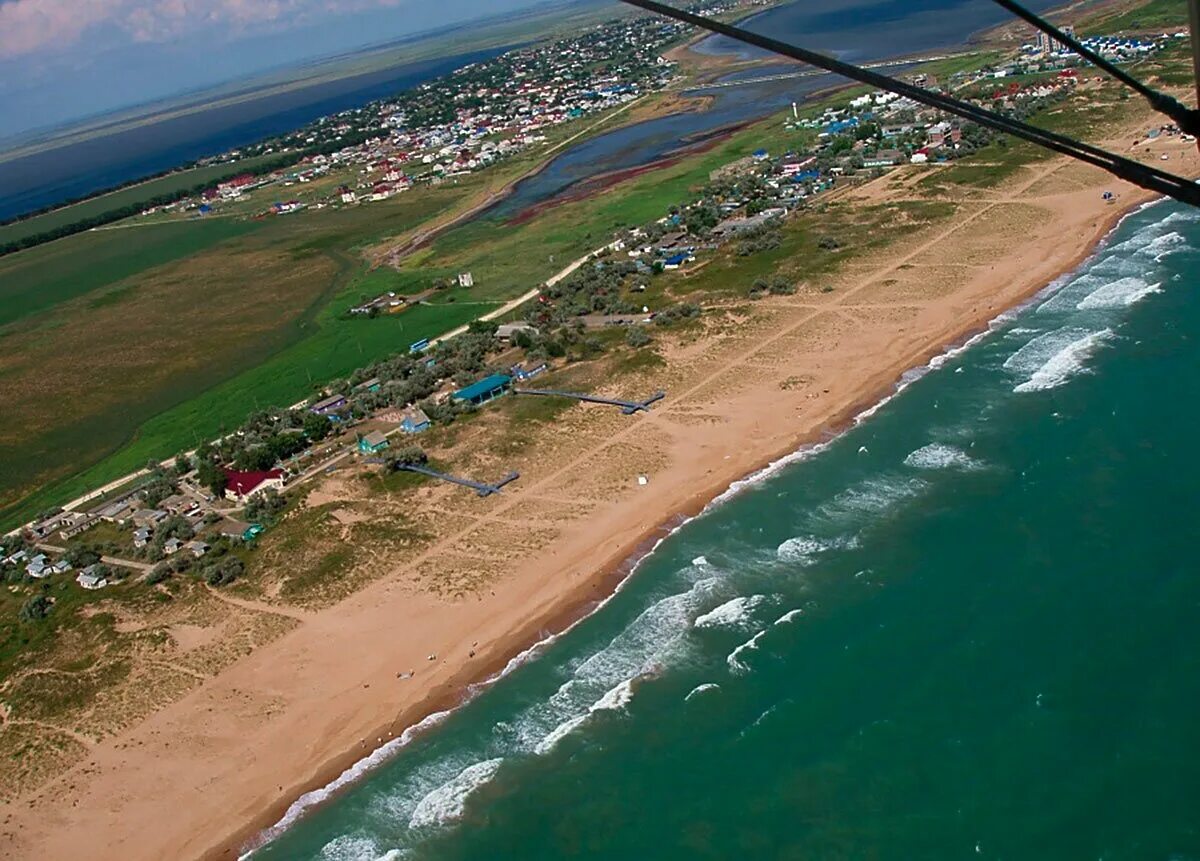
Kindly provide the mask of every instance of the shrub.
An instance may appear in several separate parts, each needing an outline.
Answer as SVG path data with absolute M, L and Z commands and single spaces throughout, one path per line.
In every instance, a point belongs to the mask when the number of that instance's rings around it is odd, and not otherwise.
M 145 578 L 145 583 L 149 585 L 155 585 L 168 579 L 171 573 L 169 566 L 165 564 L 157 564 Z
M 219 561 L 205 567 L 202 572 L 205 580 L 211 586 L 218 587 L 232 582 L 244 573 L 244 565 L 238 557 L 228 556 Z
M 776 276 L 771 280 L 768 290 L 773 295 L 792 295 L 796 293 L 796 289 L 792 281 L 784 276 Z
M 632 326 L 628 331 L 626 337 L 626 342 L 629 347 L 638 348 L 645 346 L 651 342 L 650 336 L 644 326 Z
M 819 239 L 817 244 L 820 249 L 825 250 L 835 250 L 841 247 L 839 242 L 835 238 L 828 236 L 824 236 Z
M 52 600 L 44 595 L 36 595 L 24 602 L 19 611 L 19 617 L 22 622 L 31 623 L 41 621 L 48 616 L 53 606 Z
M 389 452 L 385 460 L 387 467 L 391 470 L 395 470 L 403 466 L 423 465 L 428 462 L 428 456 L 420 446 L 410 445 Z

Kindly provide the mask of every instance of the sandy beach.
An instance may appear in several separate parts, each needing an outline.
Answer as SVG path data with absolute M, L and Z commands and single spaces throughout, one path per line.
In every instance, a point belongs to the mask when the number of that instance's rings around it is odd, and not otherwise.
M 444 488 L 421 488 L 416 502 L 437 521 L 437 540 L 414 555 L 381 561 L 389 571 L 336 605 L 310 610 L 275 602 L 223 600 L 290 628 L 130 727 L 91 746 L 82 762 L 48 783 L 0 807 L 0 844 L 6 857 L 123 859 L 232 858 L 256 835 L 279 820 L 297 797 L 327 784 L 346 769 L 426 716 L 461 702 L 471 685 L 496 674 L 525 649 L 595 607 L 629 571 L 632 562 L 684 516 L 695 514 L 733 483 L 807 443 L 826 438 L 891 391 L 901 374 L 962 341 L 1084 260 L 1123 214 L 1151 196 L 1063 158 L 1034 163 L 1000 186 L 933 199 L 949 209 L 949 219 L 894 224 L 885 243 L 793 295 L 706 313 L 704 332 L 664 346 L 665 365 L 646 370 L 633 386 L 668 390 L 668 398 L 649 415 L 630 417 L 574 406 L 518 457 L 523 477 L 499 498 L 481 499 Z M 839 203 L 870 205 L 919 197 L 911 185 L 930 171 L 906 167 L 863 186 L 839 190 Z M 331 477 L 310 496 L 309 504 L 366 500 L 364 493 L 345 478 Z M 1193 145 L 1156 142 L 1176 172 L 1195 175 L 1200 167 Z M 1118 192 L 1117 205 L 1101 200 L 1103 190 Z

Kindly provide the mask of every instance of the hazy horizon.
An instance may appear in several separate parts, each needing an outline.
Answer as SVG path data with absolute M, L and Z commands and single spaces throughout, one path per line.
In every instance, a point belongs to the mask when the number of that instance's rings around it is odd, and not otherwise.
M 0 140 L 11 139 L 170 99 L 272 71 L 367 49 L 448 26 L 457 26 L 550 4 L 550 0 L 447 0 L 432 6 L 411 0 L 349 0 L 336 12 L 320 0 L 161 0 L 0 0 Z

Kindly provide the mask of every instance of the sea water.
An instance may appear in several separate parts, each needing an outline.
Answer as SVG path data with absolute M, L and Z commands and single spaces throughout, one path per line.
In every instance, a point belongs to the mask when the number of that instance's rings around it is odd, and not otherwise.
M 1196 453 L 1200 398 L 1200 212 L 1164 202 L 1129 216 L 1094 258 L 970 344 L 907 376 L 902 390 L 839 438 L 739 486 L 660 544 L 611 600 L 573 629 L 530 654 L 434 727 L 397 743 L 357 782 L 287 823 L 254 857 L 265 859 L 817 859 L 1200 859 L 1200 565 L 1197 554 L 1200 473 Z

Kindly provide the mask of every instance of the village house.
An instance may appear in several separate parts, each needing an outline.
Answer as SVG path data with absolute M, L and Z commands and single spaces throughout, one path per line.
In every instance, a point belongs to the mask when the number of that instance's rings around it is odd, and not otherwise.
M 269 488 L 279 490 L 284 486 L 284 470 L 276 469 L 265 471 L 239 471 L 225 468 L 227 483 L 225 494 L 226 498 L 235 501 L 242 501 Z
M 412 407 L 404 412 L 400 421 L 400 429 L 405 433 L 413 434 L 425 431 L 430 427 L 430 420 L 427 414 L 423 410 L 418 407 Z
M 97 590 L 106 587 L 108 583 L 104 575 L 104 568 L 99 564 L 94 564 L 89 566 L 78 574 L 76 581 L 82 588 L 90 590 Z
M 363 454 L 372 455 L 377 454 L 390 446 L 387 437 L 381 432 L 377 430 L 359 437 L 358 442 L 358 451 Z
M 324 415 L 328 416 L 345 406 L 347 402 L 345 395 L 335 394 L 319 400 L 310 407 L 310 411 L 318 415 Z

